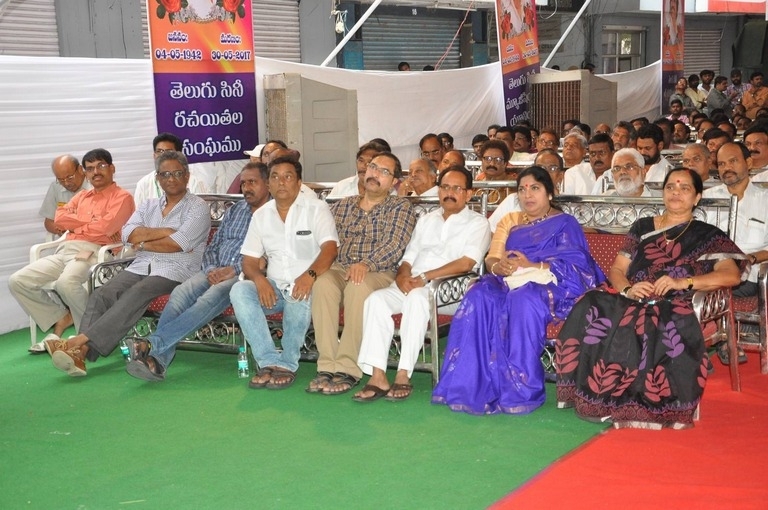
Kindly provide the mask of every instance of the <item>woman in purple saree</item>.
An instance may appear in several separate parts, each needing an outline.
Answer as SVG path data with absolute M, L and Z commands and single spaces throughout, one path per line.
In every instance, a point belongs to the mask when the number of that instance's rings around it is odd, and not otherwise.
M 554 186 L 548 172 L 540 167 L 529 167 L 518 176 L 518 194 L 523 211 L 510 213 L 498 223 L 485 264 L 489 273 L 468 291 L 452 321 L 445 358 L 439 381 L 433 392 L 432 403 L 448 405 L 452 410 L 476 414 L 508 413 L 513 414 L 530 413 L 545 402 L 544 369 L 540 359 L 545 343 L 547 324 L 554 319 L 565 319 L 578 296 L 606 279 L 590 255 L 581 227 L 574 218 L 552 208 L 550 202 L 554 193 Z M 512 289 L 504 279 L 519 269 L 531 271 L 531 280 Z

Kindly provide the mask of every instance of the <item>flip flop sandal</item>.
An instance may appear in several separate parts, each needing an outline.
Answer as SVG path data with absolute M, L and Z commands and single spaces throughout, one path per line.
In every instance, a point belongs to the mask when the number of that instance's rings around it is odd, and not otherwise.
M 391 392 L 404 391 L 408 392 L 403 396 L 398 397 L 394 396 L 387 395 L 384 400 L 393 401 L 401 401 L 409 398 L 413 390 L 413 385 L 409 384 L 401 384 L 395 383 L 397 384 L 393 384 L 390 390 Z
M 343 373 L 334 374 L 333 379 L 327 387 L 323 391 L 322 395 L 338 395 L 346 393 L 350 391 L 360 383 L 360 378 L 357 378 L 349 374 Z M 343 387 L 338 391 L 325 391 L 337 387 Z
M 364 392 L 369 391 L 374 393 L 368 397 L 353 396 L 351 400 L 358 402 L 372 402 L 377 400 L 385 396 L 389 391 L 389 389 L 383 389 L 374 385 L 366 384 L 361 391 Z
M 309 386 L 304 390 L 308 393 L 323 393 L 323 388 L 327 385 L 332 381 L 334 376 L 331 372 L 322 371 L 317 373 L 316 377 L 311 381 Z
M 277 390 L 281 389 L 285 389 L 293 385 L 295 381 L 296 377 L 296 373 L 286 369 L 279 370 L 272 370 L 272 377 L 269 381 L 265 386 L 268 389 Z M 274 378 L 285 379 L 284 382 L 274 382 Z
M 271 378 L 267 379 L 262 382 L 255 381 L 264 377 L 265 376 L 271 376 L 273 372 L 272 368 L 267 367 L 259 370 L 253 378 L 249 382 L 248 387 L 254 389 L 261 389 L 266 387 L 269 383 Z

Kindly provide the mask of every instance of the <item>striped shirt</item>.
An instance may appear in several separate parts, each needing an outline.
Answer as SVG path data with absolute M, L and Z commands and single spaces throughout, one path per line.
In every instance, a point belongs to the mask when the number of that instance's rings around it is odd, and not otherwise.
M 203 272 L 207 274 L 212 269 L 229 266 L 233 267 L 238 275 L 242 270 L 242 256 L 240 251 L 253 215 L 250 206 L 246 200 L 240 200 L 227 210 L 211 242 L 205 250 L 202 266 Z
M 181 252 L 161 253 L 149 251 L 138 251 L 135 259 L 126 270 L 141 275 L 161 276 L 174 281 L 183 282 L 200 271 L 203 255 L 211 224 L 209 207 L 203 199 L 191 193 L 187 192 L 180 202 L 163 218 L 162 211 L 167 202 L 165 195 L 160 198 L 150 199 L 141 204 L 122 229 L 122 239 L 125 244 L 132 232 L 138 227 L 159 228 L 170 228 L 176 231 L 169 237 L 181 247 Z
M 416 216 L 409 201 L 402 197 L 390 196 L 369 211 L 365 211 L 359 207 L 362 196 L 354 196 L 345 198 L 331 205 L 340 242 L 337 261 L 342 267 L 347 268 L 356 263 L 364 263 L 370 271 L 380 272 L 387 271 L 395 271 L 409 241 L 416 222 Z

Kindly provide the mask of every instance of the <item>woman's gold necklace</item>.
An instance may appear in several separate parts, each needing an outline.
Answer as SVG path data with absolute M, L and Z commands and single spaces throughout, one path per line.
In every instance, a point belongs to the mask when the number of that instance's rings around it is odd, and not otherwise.
M 693 220 L 692 216 L 688 221 L 686 225 L 678 235 L 671 239 L 668 238 L 666 232 L 667 231 L 663 232 L 663 236 L 665 241 L 665 244 L 676 241 L 679 238 L 684 234 L 690 225 Z M 660 228 L 664 228 L 666 221 L 666 217 L 662 214 Z
M 548 217 L 551 211 L 551 206 L 550 206 L 547 212 L 542 216 L 531 220 L 526 213 L 523 214 L 522 221 L 523 224 L 528 224 L 532 222 L 533 221 L 539 221 L 544 219 Z

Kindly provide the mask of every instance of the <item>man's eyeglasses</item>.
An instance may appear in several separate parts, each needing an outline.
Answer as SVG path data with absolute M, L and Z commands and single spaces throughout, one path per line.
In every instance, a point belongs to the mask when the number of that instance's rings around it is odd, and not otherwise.
M 72 174 L 61 179 L 57 178 L 57 182 L 63 185 L 64 184 L 71 183 L 75 181 L 75 178 L 78 172 L 77 168 Z
M 494 162 L 499 163 L 505 163 L 506 161 L 504 157 L 484 156 L 483 155 L 482 160 L 488 163 Z
M 154 152 L 156 155 L 160 155 L 166 152 L 174 152 L 174 149 L 166 149 L 158 148 L 154 150 Z
M 178 180 L 182 179 L 187 172 L 184 170 L 176 170 L 178 171 L 164 172 L 156 172 L 156 177 L 162 180 L 167 180 L 173 177 Z
M 561 168 L 559 165 L 550 165 L 548 166 L 543 166 L 543 168 L 547 170 L 550 173 L 557 173 L 563 170 Z
M 466 190 L 467 189 L 461 186 L 455 185 L 453 185 L 443 184 L 438 187 L 443 191 L 446 192 L 452 191 L 450 192 L 459 193 Z
M 105 162 L 102 162 L 90 167 L 86 165 L 83 170 L 87 173 L 91 173 L 95 171 L 96 170 L 102 171 L 108 168 L 109 168 L 110 164 Z
M 628 173 L 639 169 L 641 167 L 635 163 L 628 163 L 624 165 L 617 165 L 611 168 L 611 171 L 616 174 L 622 171 L 628 172 Z
M 367 169 L 374 172 L 384 176 L 386 177 L 393 176 L 393 172 L 384 167 L 379 166 L 372 162 L 367 165 Z
M 442 151 L 441 149 L 435 149 L 437 150 L 427 151 L 422 151 L 421 153 L 422 157 L 426 157 L 435 156 L 439 155 Z

